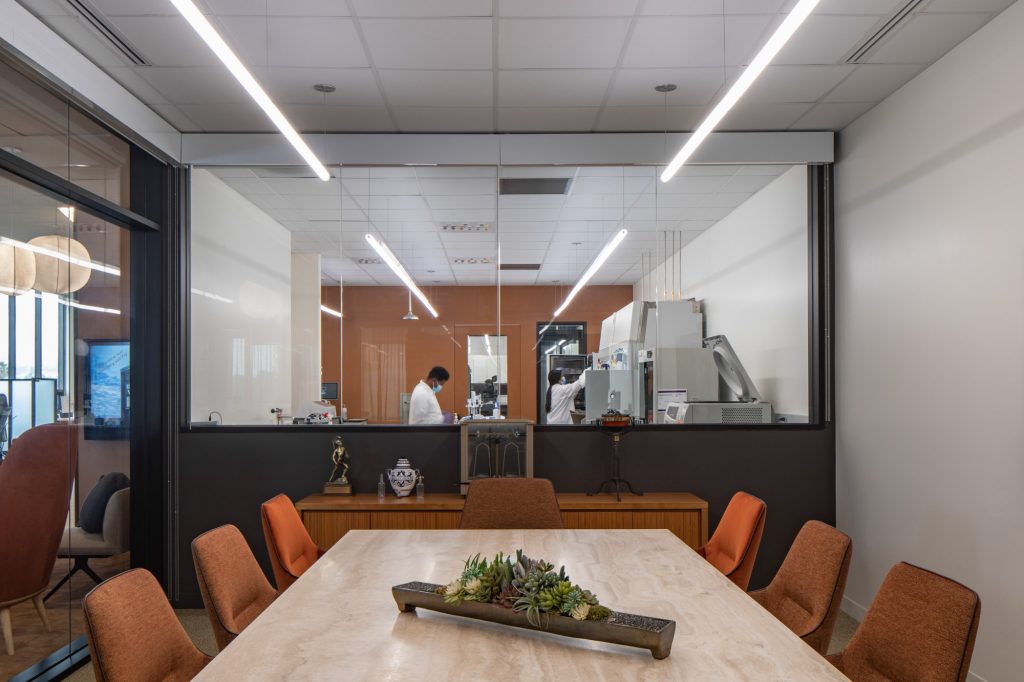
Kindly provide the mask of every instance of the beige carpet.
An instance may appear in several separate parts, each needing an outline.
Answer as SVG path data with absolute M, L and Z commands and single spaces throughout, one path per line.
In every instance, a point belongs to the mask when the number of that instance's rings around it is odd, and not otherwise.
M 177 610 L 176 613 L 186 630 L 200 649 L 208 653 L 216 652 L 216 645 L 205 610 Z M 856 620 L 846 614 L 841 612 L 838 619 L 830 647 L 829 654 L 844 648 L 859 624 Z M 78 670 L 66 679 L 75 682 L 94 682 L 94 675 L 90 663 Z

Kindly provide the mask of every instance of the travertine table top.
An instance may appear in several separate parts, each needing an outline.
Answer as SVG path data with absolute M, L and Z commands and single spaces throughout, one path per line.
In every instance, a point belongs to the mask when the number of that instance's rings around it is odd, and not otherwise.
M 198 680 L 537 680 L 787 680 L 847 680 L 837 670 L 667 530 L 503 530 L 429 531 L 351 531 L 204 669 Z M 676 620 L 676 632 L 670 657 L 655 661 L 648 651 L 507 627 L 423 610 L 399 614 L 389 588 L 412 580 L 445 584 L 459 574 L 466 556 L 517 550 L 565 567 L 573 581 L 593 591 L 604 605 L 615 610 Z

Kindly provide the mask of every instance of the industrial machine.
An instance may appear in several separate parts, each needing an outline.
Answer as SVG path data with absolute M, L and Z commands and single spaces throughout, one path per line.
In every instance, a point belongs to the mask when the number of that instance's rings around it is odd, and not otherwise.
M 711 351 L 720 377 L 727 388 L 735 397 L 735 401 L 691 401 L 684 406 L 684 416 L 680 423 L 693 424 L 757 424 L 772 423 L 773 419 L 771 403 L 761 401 L 761 396 L 725 335 L 716 335 L 703 340 L 704 348 Z

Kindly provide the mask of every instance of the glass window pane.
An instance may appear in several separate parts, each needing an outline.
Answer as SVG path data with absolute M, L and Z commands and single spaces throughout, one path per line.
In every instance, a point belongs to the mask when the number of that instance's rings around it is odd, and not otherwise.
M 23 294 L 15 297 L 15 348 L 16 352 L 15 377 L 19 379 L 34 378 L 36 370 L 36 294 Z
M 41 348 L 41 365 L 39 369 L 39 377 L 57 379 L 59 375 L 59 363 L 61 340 L 59 332 L 61 309 L 56 295 L 44 292 L 41 296 L 40 342 Z

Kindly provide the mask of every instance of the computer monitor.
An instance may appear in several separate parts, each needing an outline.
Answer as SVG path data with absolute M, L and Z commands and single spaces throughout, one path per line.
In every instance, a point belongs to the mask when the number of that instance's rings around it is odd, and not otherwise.
M 337 400 L 339 397 L 339 382 L 323 382 L 321 385 L 321 400 Z
M 130 424 L 130 345 L 128 340 L 115 340 L 107 341 L 91 340 L 89 344 L 85 392 L 88 397 L 92 424 L 86 424 L 85 439 L 119 440 L 127 438 Z

